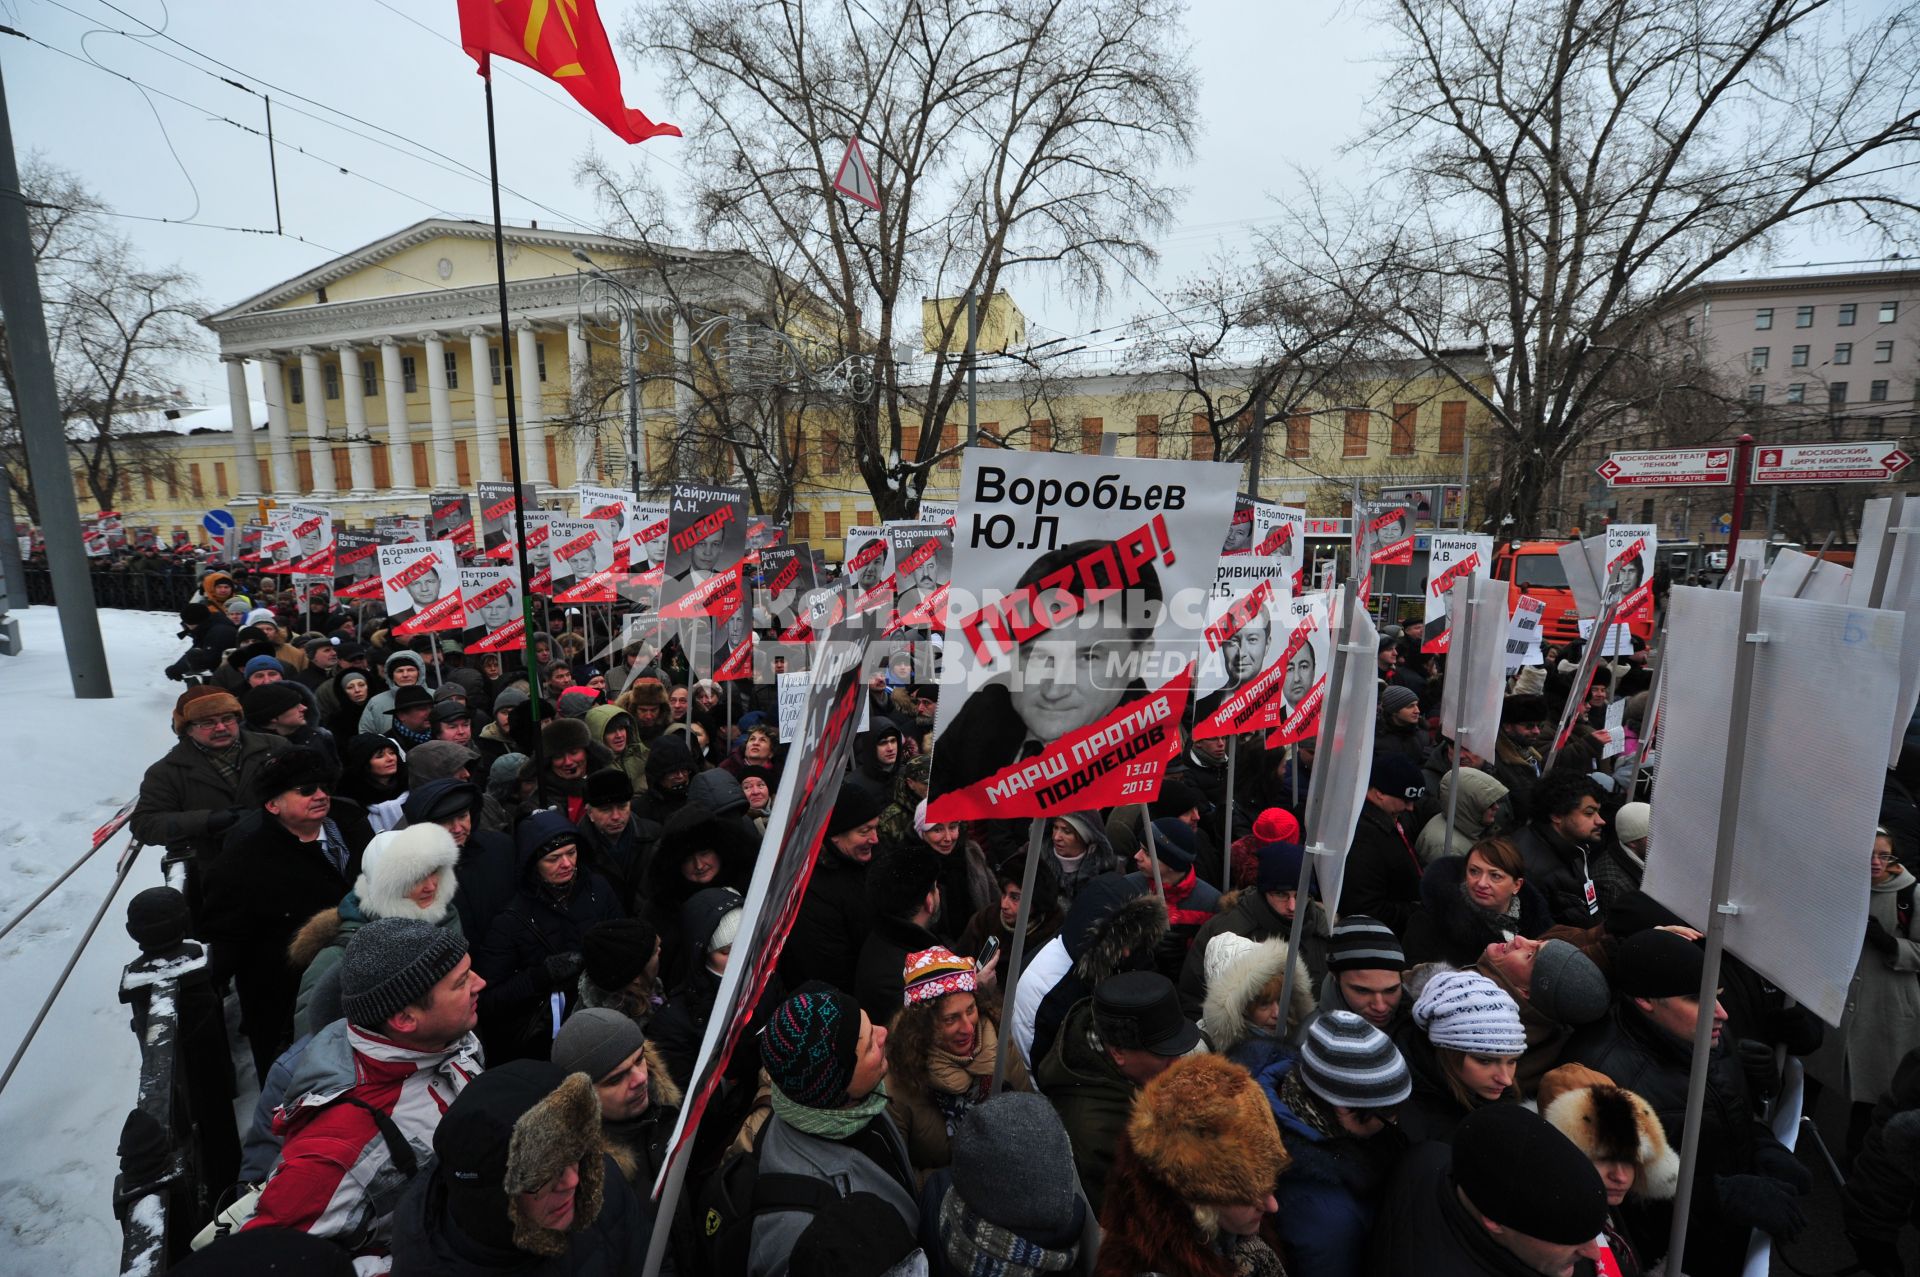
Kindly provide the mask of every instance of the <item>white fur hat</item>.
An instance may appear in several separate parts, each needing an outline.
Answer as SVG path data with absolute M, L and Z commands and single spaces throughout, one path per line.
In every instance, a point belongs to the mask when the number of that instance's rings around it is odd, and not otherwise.
M 449 911 L 457 884 L 455 868 L 460 852 L 450 833 L 438 824 L 424 823 L 376 835 L 362 853 L 362 868 L 353 888 L 363 911 L 370 917 L 403 917 L 438 923 Z M 439 889 L 432 904 L 423 910 L 407 897 L 408 890 L 434 872 L 439 874 Z

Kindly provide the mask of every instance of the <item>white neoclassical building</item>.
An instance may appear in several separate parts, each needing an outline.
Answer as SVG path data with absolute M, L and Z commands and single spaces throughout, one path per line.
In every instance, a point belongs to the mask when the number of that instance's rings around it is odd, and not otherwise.
M 471 490 L 474 481 L 510 479 L 501 315 L 491 226 L 431 218 L 273 286 L 206 318 L 228 372 L 233 480 L 220 473 L 219 496 L 315 500 L 338 505 L 348 519 L 409 510 L 431 490 Z M 575 232 L 544 230 L 535 225 L 505 230 L 507 297 L 523 481 L 547 487 L 625 479 L 629 446 L 620 402 L 584 402 L 590 367 L 619 367 L 634 318 L 653 334 L 642 345 L 642 445 L 690 409 L 690 388 L 668 376 L 645 377 L 673 361 L 684 370 L 691 352 L 687 314 L 764 314 L 773 272 L 739 254 L 651 246 Z M 265 430 L 260 432 L 244 366 L 258 364 L 264 391 Z M 594 266 L 627 285 L 625 293 L 592 280 Z

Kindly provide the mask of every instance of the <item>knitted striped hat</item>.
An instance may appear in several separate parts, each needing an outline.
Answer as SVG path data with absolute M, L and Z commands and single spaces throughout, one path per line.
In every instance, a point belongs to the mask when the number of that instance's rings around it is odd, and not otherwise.
M 1526 1042 L 1517 1004 L 1490 979 L 1474 971 L 1441 970 L 1428 981 L 1411 1011 L 1415 1022 L 1426 1034 L 1431 1045 L 1479 1055 L 1518 1057 L 1525 1052 Z
M 1360 969 L 1404 971 L 1407 965 L 1402 944 L 1389 927 L 1378 919 L 1362 914 L 1351 914 L 1343 917 L 1330 931 L 1327 969 L 1335 972 Z
M 1411 1094 L 1409 1067 L 1385 1034 L 1354 1013 L 1335 1009 L 1315 1018 L 1309 1026 L 1300 1056 L 1301 1079 L 1306 1087 L 1328 1103 L 1356 1109 L 1378 1108 L 1403 1103 Z
M 908 954 L 904 971 L 904 1004 L 909 1006 L 938 999 L 948 994 L 977 991 L 975 964 L 971 959 L 960 957 L 945 947 L 936 947 Z

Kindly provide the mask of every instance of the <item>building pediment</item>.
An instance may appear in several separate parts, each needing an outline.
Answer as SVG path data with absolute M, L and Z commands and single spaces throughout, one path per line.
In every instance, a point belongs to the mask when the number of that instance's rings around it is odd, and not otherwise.
M 391 301 L 411 296 L 489 287 L 496 281 L 492 229 L 489 224 L 430 218 L 276 284 L 202 321 L 222 334 L 237 323 L 257 316 L 362 302 Z M 616 270 L 645 264 L 631 242 L 594 234 L 514 226 L 504 230 L 509 282 L 577 277 L 583 266 L 571 255 L 576 248 L 590 253 L 597 264 Z M 674 264 L 718 261 L 730 255 L 663 246 L 652 250 L 656 261 L 665 256 Z

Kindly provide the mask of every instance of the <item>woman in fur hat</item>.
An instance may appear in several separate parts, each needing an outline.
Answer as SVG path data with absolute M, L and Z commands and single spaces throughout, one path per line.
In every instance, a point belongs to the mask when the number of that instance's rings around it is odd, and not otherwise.
M 944 947 L 908 954 L 904 970 L 904 1005 L 890 1024 L 886 1047 L 889 1063 L 889 1112 L 907 1140 L 910 1161 L 923 1182 L 929 1173 L 952 1163 L 951 1139 L 957 1124 L 970 1108 L 986 1100 L 997 1051 L 997 1026 L 978 996 L 975 964 Z M 1006 1090 L 1025 1091 L 1034 1089 L 1016 1051 L 1007 1056 Z
M 1586 1154 L 1600 1173 L 1609 1206 L 1605 1237 L 1622 1277 L 1639 1277 L 1646 1270 L 1641 1254 L 1657 1254 L 1668 1241 L 1662 1228 L 1648 1235 L 1648 1222 L 1634 1207 L 1639 1202 L 1672 1200 L 1677 1190 L 1679 1158 L 1667 1139 L 1662 1122 L 1648 1103 L 1634 1092 L 1614 1086 L 1610 1077 L 1577 1064 L 1568 1064 L 1548 1072 L 1542 1080 L 1537 1097 L 1542 1116 Z
M 1095 1277 L 1132 1277 L 1144 1273 L 1180 1274 L 1184 1277 L 1285 1277 L 1271 1215 L 1277 1208 L 1272 1187 L 1290 1162 L 1265 1096 L 1244 1068 L 1216 1055 L 1199 1054 L 1178 1060 L 1140 1091 L 1118 1147 L 1101 1214 L 1103 1237 L 1094 1270 Z
M 463 930 L 453 903 L 458 884 L 455 869 L 460 852 L 451 834 L 439 824 L 423 824 L 376 835 L 367 845 L 354 887 L 335 908 L 318 912 L 301 927 L 288 947 L 288 961 L 295 970 L 303 970 L 296 1001 L 295 1020 L 297 1036 L 324 1027 L 307 1020 L 314 989 L 328 970 L 340 961 L 350 940 L 364 924 L 379 918 L 396 917 L 423 920 L 459 936 Z
M 1304 970 L 1295 979 L 1292 1002 L 1282 1027 L 1280 1003 L 1288 954 L 1287 942 L 1276 937 L 1260 943 L 1232 932 L 1221 932 L 1208 943 L 1203 958 L 1208 982 L 1201 1025 L 1216 1051 L 1257 1074 L 1277 1057 L 1287 1054 L 1285 1042 L 1313 1012 L 1313 1001 Z

